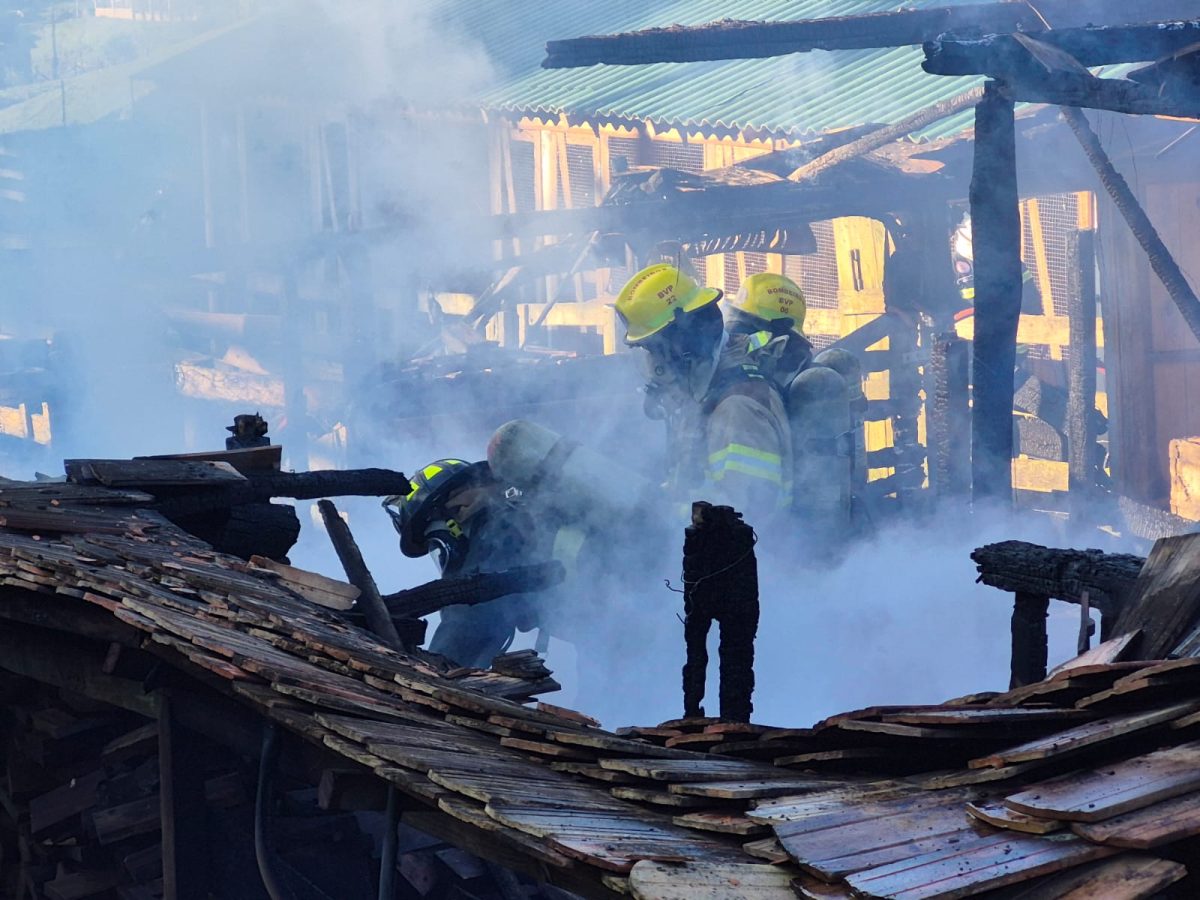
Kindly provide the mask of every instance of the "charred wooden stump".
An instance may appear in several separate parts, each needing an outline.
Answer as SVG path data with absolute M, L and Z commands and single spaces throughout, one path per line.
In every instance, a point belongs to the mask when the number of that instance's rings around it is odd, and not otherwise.
M 693 524 L 685 529 L 683 571 L 687 657 L 683 670 L 683 682 L 685 717 L 698 717 L 704 714 L 702 709 L 708 660 L 706 641 L 712 622 L 717 621 L 720 627 L 720 716 L 727 720 L 749 722 L 752 709 L 754 645 L 759 615 L 757 565 L 754 550 L 755 538 L 753 530 L 733 508 L 699 501 L 692 506 Z
M 1042 681 L 1046 677 L 1048 652 L 1048 639 L 1046 622 L 1050 597 L 1029 593 L 1018 593 L 1015 597 L 1011 626 L 1010 689 Z
M 1140 557 L 1124 554 L 1109 554 L 1099 550 L 1054 549 L 1019 541 L 1006 541 L 977 548 L 971 555 L 979 571 L 979 582 L 1015 593 L 1011 630 L 1012 649 L 1010 686 L 1015 687 L 1040 681 L 1046 674 L 1047 652 L 1046 617 L 1050 598 L 1079 603 L 1085 598 L 1101 613 L 1101 640 L 1107 640 L 1145 561 Z

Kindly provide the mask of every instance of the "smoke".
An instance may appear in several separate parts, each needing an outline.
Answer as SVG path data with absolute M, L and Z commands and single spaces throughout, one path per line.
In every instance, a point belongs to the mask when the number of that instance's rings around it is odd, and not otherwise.
M 306 469 L 314 458 L 330 464 L 379 465 L 410 472 L 437 457 L 483 458 L 488 434 L 509 417 L 510 394 L 482 382 L 434 400 L 385 381 L 378 364 L 404 360 L 437 338 L 427 294 L 433 289 L 474 279 L 491 246 L 480 224 L 489 207 L 486 133 L 476 98 L 499 77 L 484 43 L 441 13 L 444 5 L 410 0 L 323 1 L 269 6 L 243 22 L 199 22 L 185 47 L 121 82 L 119 104 L 100 119 L 84 116 L 88 73 L 63 80 L 62 124 L 0 137 L 4 167 L 22 172 L 26 196 L 18 225 L 31 249 L 1 258 L 0 330 L 54 339 L 61 406 L 56 407 L 54 456 L 119 456 L 218 448 L 233 414 L 252 411 L 245 402 L 216 403 L 180 396 L 179 367 L 260 386 L 274 439 L 286 445 L 288 467 Z M 878 703 L 936 702 L 957 694 L 1007 686 L 1010 597 L 975 583 L 969 550 L 989 540 L 1025 536 L 1027 526 L 980 515 L 975 522 L 904 523 L 857 547 L 830 571 L 799 571 L 762 556 L 762 614 L 758 644 L 756 720 L 802 725 L 838 710 Z M 663 582 L 678 584 L 683 524 L 665 538 L 647 534 L 641 521 L 613 521 L 607 557 L 614 577 L 572 584 L 561 636 L 551 643 L 550 662 L 566 689 L 558 698 L 614 725 L 660 721 L 681 713 L 682 601 Z M 642 417 L 631 360 L 617 358 L 588 384 L 587 401 L 544 404 L 523 413 L 609 455 L 614 470 L 596 472 L 600 490 L 628 468 L 661 482 L 663 450 L 658 426 Z M 435 578 L 431 562 L 402 558 L 388 518 L 373 500 L 339 500 L 382 591 L 393 591 Z M 341 570 L 310 504 L 299 504 L 303 531 L 292 562 L 336 576 Z M 1068 657 L 1076 626 L 1066 607 L 1052 614 L 1052 658 Z M 3 474 L 28 477 L 36 459 L 4 455 Z M 547 392 L 560 374 L 521 376 Z M 715 651 L 706 706 L 716 714 Z M 348 447 L 337 443 L 338 426 L 348 426 Z
M 946 509 L 937 518 L 892 520 L 876 537 L 853 544 L 838 565 L 822 569 L 794 567 L 783 554 L 767 555 L 759 544 L 760 622 L 756 644 L 754 722 L 799 727 L 840 711 L 884 704 L 933 704 L 970 693 L 1008 689 L 1012 595 L 980 584 L 970 554 L 974 548 L 994 541 L 1017 539 L 1052 545 L 1068 544 L 1054 523 L 990 509 L 972 516 Z M 682 526 L 671 552 L 647 565 L 638 598 L 640 615 L 618 617 L 621 628 L 605 642 L 592 635 L 593 648 L 606 656 L 581 662 L 580 684 L 569 683 L 583 708 L 610 726 L 654 723 L 682 715 L 681 670 L 684 659 L 681 595 L 662 585 L 665 578 L 678 588 Z M 1053 602 L 1048 620 L 1050 666 L 1075 656 L 1080 607 Z M 718 715 L 718 627 L 715 623 L 709 639 L 709 663 L 705 707 L 707 715 Z M 789 539 L 802 547 L 807 535 L 799 522 Z M 627 598 L 609 598 L 599 603 L 629 608 Z M 1094 546 L 1101 534 L 1080 537 L 1079 545 Z M 602 672 L 602 684 L 587 683 Z

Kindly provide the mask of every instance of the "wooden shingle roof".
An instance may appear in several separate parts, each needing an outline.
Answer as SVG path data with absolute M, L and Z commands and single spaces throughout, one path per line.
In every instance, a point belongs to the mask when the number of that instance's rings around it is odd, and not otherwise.
M 451 821 L 458 837 L 586 897 L 886 897 L 1149 896 L 1187 875 L 1174 850 L 1200 830 L 1200 660 L 1094 664 L 1065 669 L 1046 681 L 1003 694 L 981 694 L 934 706 L 869 708 L 832 717 L 807 728 L 779 728 L 700 719 L 608 732 L 569 710 L 527 703 L 537 684 L 513 675 L 441 668 L 432 660 L 395 652 L 331 612 L 306 602 L 264 571 L 214 550 L 144 507 L 144 494 L 91 487 L 0 484 L 0 617 L 63 623 L 99 610 L 138 635 L 136 641 L 176 668 L 201 676 L 265 718 L 370 770 L 410 798 L 412 824 L 421 827 L 423 810 Z

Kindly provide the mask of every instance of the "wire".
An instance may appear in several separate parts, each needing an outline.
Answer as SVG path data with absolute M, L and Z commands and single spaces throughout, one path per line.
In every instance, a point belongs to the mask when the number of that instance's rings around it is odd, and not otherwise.
M 753 539 L 751 547 L 740 557 L 723 568 L 708 574 L 692 582 L 687 581 L 681 574 L 681 581 L 685 586 L 685 590 L 688 585 L 693 587 L 730 570 L 741 564 L 744 560 L 752 555 L 758 539 L 757 534 L 752 530 L 752 535 Z

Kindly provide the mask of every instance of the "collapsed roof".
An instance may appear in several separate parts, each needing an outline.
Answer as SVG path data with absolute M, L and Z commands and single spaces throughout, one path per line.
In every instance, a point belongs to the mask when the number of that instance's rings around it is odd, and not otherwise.
M 146 507 L 166 488 L 10 482 L 0 486 L 0 667 L 84 692 L 155 718 L 158 700 L 141 684 L 103 671 L 106 643 L 152 656 L 173 670 L 397 788 L 409 800 L 405 820 L 584 896 L 682 897 L 752 893 L 757 897 L 964 897 L 1016 885 L 1048 895 L 1147 897 L 1188 875 L 1178 853 L 1200 830 L 1200 670 L 1196 659 L 1113 661 L 1132 646 L 1127 638 L 1101 647 L 1043 681 L 1004 693 L 978 694 L 930 706 L 869 708 L 831 717 L 808 728 L 781 728 L 696 718 L 610 732 L 569 709 L 520 703 L 547 686 L 543 669 L 524 657 L 501 671 L 452 670 L 384 645 L 338 615 L 302 599 L 299 582 L 213 549 Z M 1164 544 L 1147 565 L 1139 622 L 1153 628 L 1153 606 L 1175 582 L 1162 578 L 1192 558 L 1193 537 Z M 1172 624 L 1189 650 L 1194 621 Z M 64 636 L 74 651 L 62 656 Z

